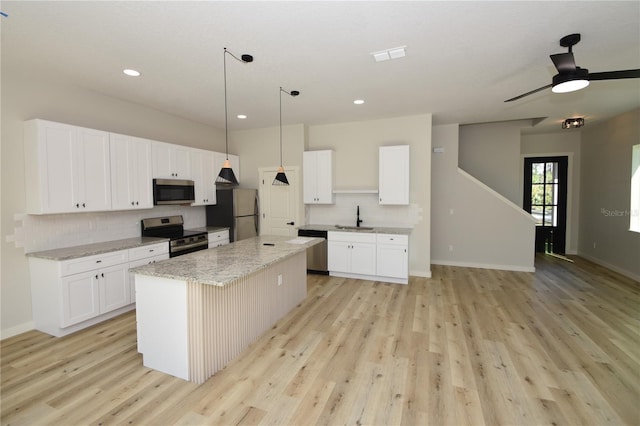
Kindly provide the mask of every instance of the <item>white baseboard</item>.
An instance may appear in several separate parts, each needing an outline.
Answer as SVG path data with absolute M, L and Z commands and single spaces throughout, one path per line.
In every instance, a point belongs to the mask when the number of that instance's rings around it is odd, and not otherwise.
M 535 267 L 508 265 L 486 264 L 470 262 L 462 262 L 443 260 L 436 260 L 432 259 L 431 262 L 432 264 L 463 267 L 478 268 L 486 269 L 503 270 L 521 272 L 535 272 Z
M 2 329 L 0 332 L 0 340 L 3 340 L 35 329 L 35 323 L 32 321 L 31 321 L 6 329 Z
M 432 273 L 431 270 L 426 271 L 416 270 L 411 270 L 409 274 L 410 276 L 414 276 L 426 278 L 430 278 L 432 277 Z
M 612 270 L 633 280 L 640 282 L 640 276 L 617 266 L 609 263 L 602 260 L 586 254 L 578 253 L 577 255 L 581 257 L 606 268 Z

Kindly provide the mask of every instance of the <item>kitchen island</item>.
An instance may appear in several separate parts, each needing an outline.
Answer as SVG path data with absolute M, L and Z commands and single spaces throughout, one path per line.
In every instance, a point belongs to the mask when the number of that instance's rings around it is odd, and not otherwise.
M 221 369 L 306 297 L 306 249 L 323 241 L 318 238 L 298 238 L 286 236 L 259 236 L 219 247 L 200 251 L 134 269 L 136 288 L 138 351 L 142 353 L 145 366 L 200 384 Z

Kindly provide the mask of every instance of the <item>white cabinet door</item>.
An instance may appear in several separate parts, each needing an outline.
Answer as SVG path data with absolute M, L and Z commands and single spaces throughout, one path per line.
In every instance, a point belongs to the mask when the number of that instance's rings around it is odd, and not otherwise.
M 66 327 L 92 318 L 100 314 L 100 303 L 99 286 L 98 281 L 95 277 L 96 273 L 92 271 L 65 277 L 61 281 L 61 287 L 62 317 L 60 323 L 60 327 Z M 50 302 L 55 304 L 55 301 Z
M 381 244 L 377 248 L 377 257 L 378 261 L 377 266 L 377 275 L 386 277 L 403 278 L 407 278 L 408 276 L 407 266 L 408 258 L 408 252 L 407 248 L 401 246 Z
M 303 152 L 303 198 L 305 204 L 334 204 L 333 187 L 334 178 L 333 169 L 333 151 L 329 150 L 321 151 L 307 151 Z
M 77 209 L 81 203 L 85 208 L 79 210 L 86 211 L 105 211 L 111 209 L 110 150 L 109 133 L 90 129 L 78 128 L 79 138 L 79 144 L 78 151 L 82 154 L 78 163 L 78 180 L 80 188 L 75 204 Z
M 195 202 L 191 205 L 209 205 L 216 204 L 216 191 L 215 180 L 218 172 L 214 172 L 215 157 L 215 153 L 211 151 L 193 149 L 190 151 L 191 171 L 192 178 L 195 186 Z
M 400 146 L 385 146 L 379 147 L 379 203 L 387 205 L 409 205 L 409 180 L 410 174 L 409 167 L 410 163 L 409 148 L 408 144 Z
M 154 141 L 152 146 L 153 160 L 153 178 L 191 179 L 190 164 L 190 158 L 189 154 L 190 148 L 178 145 Z
M 350 243 L 339 241 L 328 241 L 328 270 L 334 272 L 342 272 L 346 273 L 350 272 Z
M 151 141 L 124 135 L 110 134 L 111 176 L 111 189 L 112 209 L 117 210 L 153 208 L 151 161 Z
M 351 264 L 350 271 L 351 273 L 368 275 L 375 275 L 376 269 L 376 244 L 372 243 L 351 243 L 350 255 Z
M 100 313 L 105 313 L 127 305 L 131 303 L 131 294 L 129 282 L 128 264 L 124 264 L 102 269 L 96 272 L 96 278 L 99 284 L 100 298 Z
M 34 214 L 98 211 L 105 211 L 111 209 L 111 191 L 109 141 L 109 135 L 105 132 L 36 119 L 24 122 L 25 173 L 27 212 Z

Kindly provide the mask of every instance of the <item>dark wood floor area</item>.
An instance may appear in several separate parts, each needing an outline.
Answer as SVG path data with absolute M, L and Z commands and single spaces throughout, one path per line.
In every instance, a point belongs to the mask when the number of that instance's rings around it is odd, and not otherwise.
M 573 263 L 542 255 L 536 259 L 536 274 L 433 265 L 433 279 L 411 278 L 408 286 L 312 275 L 308 276 L 308 298 L 222 371 L 200 386 L 145 368 L 136 349 L 135 312 L 63 338 L 53 338 L 35 330 L 1 342 L 1 421 L 3 425 L 264 424 L 301 425 L 369 424 L 374 425 L 636 425 L 640 424 L 640 283 L 576 257 Z

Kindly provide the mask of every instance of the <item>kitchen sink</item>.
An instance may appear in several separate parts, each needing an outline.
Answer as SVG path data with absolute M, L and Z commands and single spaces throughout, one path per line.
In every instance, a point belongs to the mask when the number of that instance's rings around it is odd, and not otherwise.
M 338 229 L 349 230 L 356 230 L 369 231 L 375 229 L 372 227 L 367 227 L 359 226 L 361 227 L 351 226 L 336 225 L 334 226 Z

